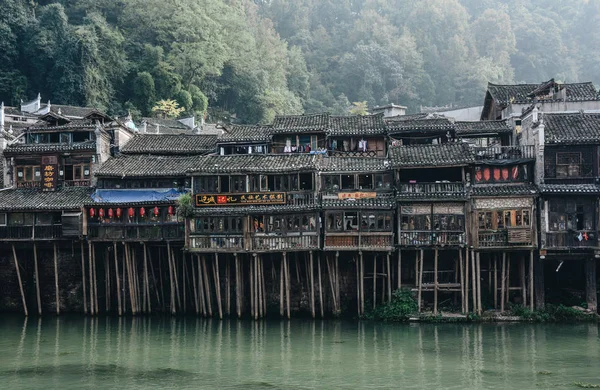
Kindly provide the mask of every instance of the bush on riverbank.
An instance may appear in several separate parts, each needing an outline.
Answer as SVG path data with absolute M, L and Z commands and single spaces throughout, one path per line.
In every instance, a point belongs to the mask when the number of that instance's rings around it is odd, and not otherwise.
M 394 291 L 390 302 L 377 306 L 377 307 L 366 312 L 363 318 L 371 320 L 394 322 L 406 322 L 410 317 L 418 312 L 418 305 L 413 293 L 408 289 L 400 289 Z
M 562 322 L 585 321 L 598 321 L 598 316 L 592 313 L 587 313 L 569 306 L 547 304 L 544 310 L 531 310 L 520 305 L 513 306 L 511 311 L 512 315 L 520 317 L 525 320 L 537 322 Z

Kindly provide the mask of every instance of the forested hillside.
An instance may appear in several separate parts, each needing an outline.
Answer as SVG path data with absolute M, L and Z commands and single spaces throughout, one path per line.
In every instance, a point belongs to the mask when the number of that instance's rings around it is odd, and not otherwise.
M 600 1 L 594 0 L 346 0 L 136 0 L 3 0 L 0 15 L 0 99 L 11 105 L 34 97 L 38 93 L 56 103 L 95 106 L 116 114 L 148 115 L 158 99 L 176 99 L 188 114 L 202 114 L 208 105 L 226 118 L 248 123 L 269 122 L 275 114 L 326 111 L 344 113 L 352 101 L 366 101 L 370 104 L 402 103 L 414 112 L 421 105 L 480 104 L 486 83 L 539 82 L 553 77 L 564 82 L 600 81 Z

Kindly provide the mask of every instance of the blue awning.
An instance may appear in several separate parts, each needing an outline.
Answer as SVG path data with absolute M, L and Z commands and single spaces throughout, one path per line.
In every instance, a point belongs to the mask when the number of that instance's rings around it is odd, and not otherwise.
M 160 202 L 176 200 L 182 193 L 174 189 L 131 189 L 113 190 L 99 189 L 90 195 L 94 202 L 101 203 L 124 203 L 147 202 L 157 201 Z

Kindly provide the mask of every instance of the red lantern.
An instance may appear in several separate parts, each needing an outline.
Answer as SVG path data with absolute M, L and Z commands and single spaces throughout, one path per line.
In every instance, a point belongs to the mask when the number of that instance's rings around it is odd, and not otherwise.
M 95 215 L 95 210 L 94 208 L 90 208 L 89 210 L 89 214 L 92 219 Z
M 114 209 L 110 208 L 108 210 L 108 216 L 111 220 L 113 217 L 113 210 Z
M 154 210 L 153 208 L 154 215 L 156 218 L 159 214 L 159 208 L 155 206 Z
M 133 218 L 134 216 L 134 209 L 130 207 L 128 211 L 128 214 L 130 218 Z
M 518 179 L 519 173 L 519 171 L 518 166 L 513 166 L 512 169 L 512 179 L 514 180 Z
M 100 218 L 103 218 L 105 214 L 104 211 L 104 209 L 102 208 L 100 208 L 98 214 Z
M 173 215 L 173 208 L 174 207 L 170 206 L 168 208 L 168 215 L 171 215 L 169 216 Z
M 507 179 L 508 181 L 509 175 L 509 169 L 507 168 L 502 168 L 502 180 L 506 181 Z
M 493 172 L 493 176 L 495 181 L 499 181 L 501 177 L 501 172 L 499 168 L 494 168 Z
M 142 207 L 140 208 L 140 212 L 139 212 L 141 217 L 144 217 L 145 215 L 145 209 L 146 208 Z
M 121 208 L 117 208 L 116 210 L 116 214 L 117 218 L 120 218 L 122 214 L 122 212 Z

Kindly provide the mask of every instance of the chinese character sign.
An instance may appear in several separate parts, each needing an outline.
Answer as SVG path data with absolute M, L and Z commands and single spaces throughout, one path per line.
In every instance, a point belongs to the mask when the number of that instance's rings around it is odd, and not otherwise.
M 43 164 L 42 167 L 42 189 L 45 191 L 53 191 L 56 189 L 58 176 L 58 166 L 54 164 Z
M 338 194 L 338 199 L 342 200 L 347 199 L 359 199 L 376 198 L 377 194 L 374 192 L 341 192 L 339 193 Z
M 270 192 L 268 193 L 250 193 L 228 194 L 197 194 L 195 195 L 197 207 L 208 206 L 224 206 L 247 205 L 281 205 L 286 204 L 286 193 L 280 192 Z

